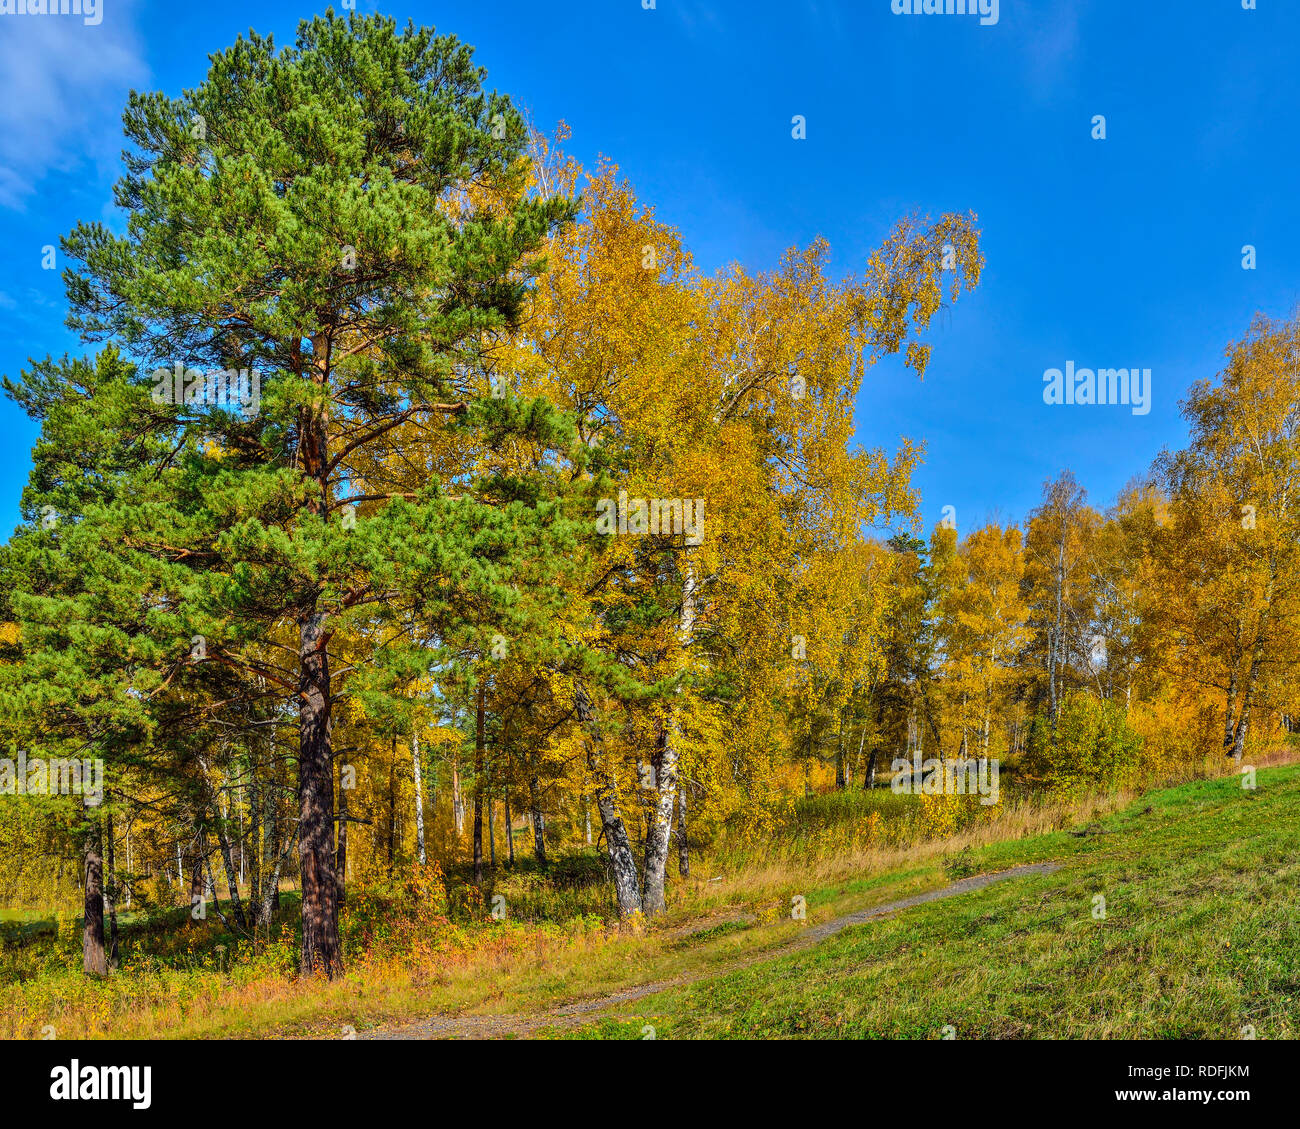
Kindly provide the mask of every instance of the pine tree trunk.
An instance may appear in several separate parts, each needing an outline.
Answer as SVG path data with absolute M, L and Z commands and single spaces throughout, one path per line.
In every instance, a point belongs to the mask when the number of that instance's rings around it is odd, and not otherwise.
M 88 975 L 99 976 L 107 975 L 104 929 L 104 908 L 100 826 L 97 814 L 89 819 L 85 834 L 84 876 L 83 961 L 84 972 Z
M 301 973 L 320 973 L 332 979 L 343 971 L 338 925 L 338 887 L 334 863 L 334 796 L 330 730 L 331 716 L 331 690 L 324 617 L 312 610 L 300 616 L 299 749 L 299 820 L 298 837 L 302 912 Z

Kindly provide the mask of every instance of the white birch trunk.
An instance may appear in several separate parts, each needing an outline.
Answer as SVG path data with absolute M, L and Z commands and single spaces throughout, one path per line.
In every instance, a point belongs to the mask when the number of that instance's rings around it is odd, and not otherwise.
M 413 768 L 414 778 L 417 841 L 418 858 L 421 865 L 426 865 L 426 857 L 421 763 L 419 749 L 418 736 L 413 736 L 412 741 Z

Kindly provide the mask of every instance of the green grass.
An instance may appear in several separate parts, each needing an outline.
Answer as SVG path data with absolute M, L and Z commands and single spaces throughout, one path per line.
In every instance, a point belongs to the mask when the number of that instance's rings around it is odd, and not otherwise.
M 1017 878 L 849 929 L 813 948 L 643 999 L 567 1037 L 637 1037 L 644 1021 L 662 1038 L 786 1038 L 793 1037 L 940 1038 L 949 1026 L 958 1038 L 1240 1038 L 1247 1024 L 1262 1038 L 1293 1038 L 1300 1034 L 1300 913 L 1296 893 L 1300 865 L 1300 766 L 1260 771 L 1257 791 L 1244 791 L 1236 777 L 1199 781 L 1148 795 L 1079 836 L 1066 831 L 989 845 L 962 860 L 962 871 L 989 872 L 1028 862 L 1060 861 L 1057 873 Z M 1105 896 L 1105 919 L 1094 918 L 1094 895 Z M 809 904 L 840 900 L 824 891 L 809 896 Z M 877 880 L 893 887 L 897 873 Z

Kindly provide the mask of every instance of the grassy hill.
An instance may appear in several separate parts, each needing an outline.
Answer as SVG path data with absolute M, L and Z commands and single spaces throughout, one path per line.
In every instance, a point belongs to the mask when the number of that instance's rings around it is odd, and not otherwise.
M 1118 813 L 1082 828 L 990 845 L 948 863 L 950 872 L 993 871 L 1027 862 L 1058 861 L 1059 871 L 1007 881 L 848 929 L 815 947 L 655 995 L 569 1035 L 641 1038 L 644 1025 L 654 1025 L 657 1037 L 1042 1038 L 1243 1038 L 1295 1038 L 1300 1029 L 1300 767 L 1261 770 L 1256 790 L 1244 790 L 1238 777 L 1199 781 L 1148 794 Z

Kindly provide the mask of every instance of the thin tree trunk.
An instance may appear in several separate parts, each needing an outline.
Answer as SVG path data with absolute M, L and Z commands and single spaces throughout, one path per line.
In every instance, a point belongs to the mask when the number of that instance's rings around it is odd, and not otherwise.
M 686 790 L 683 781 L 678 790 L 678 824 L 676 833 L 678 848 L 679 875 L 683 878 L 689 878 L 689 851 L 687 829 L 687 809 Z
M 217 838 L 225 872 L 232 912 L 236 925 L 241 931 L 245 929 L 245 921 L 239 894 L 227 824 L 228 814 L 221 797 L 213 786 L 206 757 L 199 757 L 199 764 L 202 771 L 202 779 L 208 798 L 209 807 L 215 818 Z M 208 866 L 209 883 L 212 887 L 212 898 L 216 900 L 216 890 L 209 859 Z
M 279 907 L 279 885 L 283 862 L 287 853 L 287 848 L 281 851 L 278 830 L 278 817 L 273 817 L 274 830 L 272 837 L 272 841 L 276 848 L 272 856 L 272 869 L 263 892 L 263 898 L 260 919 L 269 925 L 273 918 L 274 913 Z
M 204 895 L 203 857 L 205 848 L 203 829 L 200 821 L 196 821 L 190 863 L 190 896 L 192 905 L 193 899 Z
M 921 691 L 922 711 L 931 733 L 932 740 L 934 741 L 937 758 L 944 759 L 943 746 L 935 712 L 931 707 L 928 690 L 923 682 Z M 918 725 L 917 730 L 917 751 L 919 751 L 923 740 L 923 730 Z
M 1061 516 L 1061 533 L 1058 545 L 1058 560 L 1055 572 L 1055 621 L 1049 635 L 1048 663 L 1049 699 L 1049 718 L 1052 730 L 1055 731 L 1061 693 L 1060 679 L 1063 637 L 1063 593 L 1064 581 L 1065 517 Z
M 656 796 L 650 815 L 645 853 L 645 867 L 642 900 L 644 912 L 650 917 L 666 911 L 666 874 L 679 774 L 678 729 L 678 710 L 675 703 L 660 730 L 654 760 Z M 684 653 L 688 652 L 693 640 L 696 615 L 696 583 L 694 567 L 688 553 L 683 569 L 682 601 L 678 630 L 678 641 Z
M 1232 747 L 1233 758 L 1239 765 L 1243 758 L 1252 708 L 1254 693 L 1256 688 L 1263 659 L 1263 627 L 1256 639 L 1246 683 L 1243 689 L 1241 712 L 1237 724 Z
M 544 868 L 547 862 L 545 839 L 544 817 L 541 808 L 539 776 L 536 770 L 535 755 L 530 764 L 529 777 L 530 809 L 530 820 L 533 832 L 535 861 Z
M 515 864 L 515 857 L 513 827 L 513 821 L 509 798 L 508 788 L 503 791 L 503 797 L 505 817 L 505 829 L 508 851 L 508 864 L 512 869 Z
M 483 879 L 483 811 L 482 807 L 483 787 L 485 731 L 485 685 L 480 681 L 477 692 L 474 761 L 473 867 L 475 884 L 481 886 Z
M 836 757 L 836 789 L 842 791 L 846 786 L 846 777 L 843 732 L 843 712 L 840 710 L 839 724 L 837 736 Z
M 1236 704 L 1238 681 L 1238 670 L 1240 662 L 1240 653 L 1234 656 L 1231 666 L 1225 714 L 1223 748 L 1225 755 L 1232 756 L 1234 743 L 1234 712 Z
M 620 917 L 627 918 L 643 910 L 636 866 L 623 819 L 619 811 L 615 783 L 603 762 L 605 753 L 602 734 L 596 721 L 591 701 L 582 682 L 575 682 L 575 709 L 582 729 L 588 769 L 595 785 L 595 799 L 602 822 L 604 837 L 612 871 Z
M 417 849 L 420 866 L 426 865 L 426 855 L 423 804 L 422 774 L 418 740 L 418 736 L 412 736 L 412 747 L 416 819 Z
M 249 871 L 249 910 L 252 920 L 251 924 L 255 929 L 260 923 L 263 855 L 261 839 L 262 835 L 262 821 L 261 817 L 262 795 L 256 779 L 256 770 L 250 765 L 250 784 L 248 796 L 250 808 L 249 817 L 250 822 L 249 839 L 253 847 L 254 855 Z
M 986 687 L 982 729 L 982 750 L 984 759 L 988 759 L 993 690 L 992 683 L 992 677 L 990 673 L 988 683 Z M 990 668 L 997 663 L 997 648 L 992 648 L 990 654 Z
M 457 757 L 453 752 L 452 761 L 452 796 L 453 816 L 458 836 L 462 835 L 464 830 L 464 810 L 463 799 L 461 791 Z
M 348 765 L 340 763 L 339 770 L 338 811 L 335 857 L 335 875 L 337 890 L 337 900 L 340 907 L 345 903 L 347 878 L 349 811 L 349 789 L 344 786 L 344 772 Z
M 276 842 L 279 846 L 275 856 L 277 860 L 276 879 L 272 884 L 269 891 L 273 910 L 278 913 L 282 907 L 282 899 L 279 879 L 283 866 L 283 836 L 277 832 Z
M 223 820 L 218 822 L 217 831 L 218 841 L 227 880 L 229 897 L 233 917 L 238 929 L 244 930 L 246 926 L 229 837 Z
M 209 855 L 204 859 L 207 884 L 212 893 L 211 901 L 213 910 L 221 921 L 223 926 L 228 932 L 231 928 L 230 923 L 226 916 L 220 909 L 219 900 L 216 895 L 216 886 Z
M 389 800 L 389 814 L 387 832 L 387 872 L 390 880 L 394 870 L 397 809 L 396 804 L 396 780 L 397 738 L 394 734 L 392 741 L 390 763 Z
M 279 781 L 273 779 L 268 794 L 270 818 L 267 825 L 268 842 L 271 850 L 271 857 L 275 862 L 275 881 L 271 882 L 264 896 L 270 899 L 268 904 L 277 912 L 281 906 L 279 883 L 279 876 L 284 850 L 280 805 L 277 789 Z

